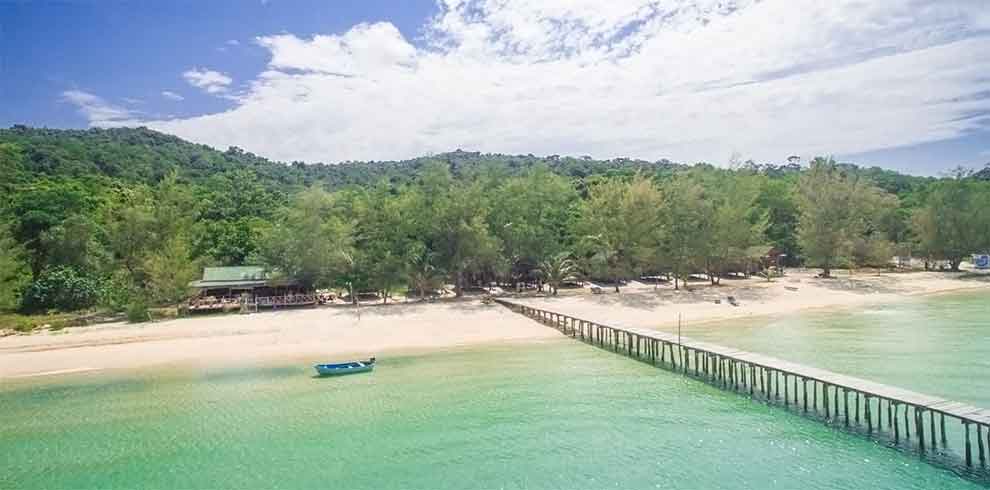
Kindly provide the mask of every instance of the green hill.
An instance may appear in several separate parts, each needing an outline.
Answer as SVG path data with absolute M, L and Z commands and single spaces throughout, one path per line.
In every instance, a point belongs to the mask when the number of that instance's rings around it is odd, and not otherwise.
M 732 170 L 701 163 L 686 165 L 665 160 L 653 162 L 623 158 L 600 160 L 583 157 L 486 154 L 461 150 L 401 161 L 324 163 L 277 162 L 234 147 L 221 151 L 144 128 L 64 130 L 15 126 L 0 133 L 0 309 L 67 310 L 99 304 L 115 308 L 138 301 L 167 302 L 183 297 L 185 282 L 200 266 L 260 263 L 312 277 L 315 285 L 348 284 L 382 290 L 414 282 L 413 263 L 442 273 L 441 280 L 529 278 L 534 267 L 564 251 L 574 254 L 583 273 L 621 277 L 641 271 L 711 270 L 714 253 L 724 265 L 727 254 L 740 254 L 742 242 L 777 248 L 793 263 L 804 259 L 798 236 L 800 182 L 809 173 L 804 166 L 747 162 Z M 983 186 L 956 192 L 950 180 L 911 176 L 885 169 L 819 161 L 823 179 L 854 191 L 839 207 L 856 204 L 865 217 L 847 225 L 839 263 L 881 263 L 894 246 L 919 247 L 918 233 L 943 236 L 944 210 L 982 207 Z M 324 244 L 336 240 L 334 247 L 348 251 L 347 267 L 319 253 L 329 253 Z M 930 246 L 923 254 L 960 258 L 971 246 L 948 249 Z M 914 213 L 939 188 L 943 188 L 928 215 Z M 697 234 L 675 254 L 672 237 Z M 609 243 L 610 233 L 631 243 Z M 982 235 L 965 240 L 974 244 Z M 714 246 L 720 240 L 733 245 Z

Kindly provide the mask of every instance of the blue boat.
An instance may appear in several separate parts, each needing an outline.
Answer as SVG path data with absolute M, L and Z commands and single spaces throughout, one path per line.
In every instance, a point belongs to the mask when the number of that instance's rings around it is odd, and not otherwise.
M 333 364 L 318 364 L 313 366 L 320 376 L 330 376 L 352 374 L 372 371 L 375 365 L 376 359 L 373 357 L 367 360 Z

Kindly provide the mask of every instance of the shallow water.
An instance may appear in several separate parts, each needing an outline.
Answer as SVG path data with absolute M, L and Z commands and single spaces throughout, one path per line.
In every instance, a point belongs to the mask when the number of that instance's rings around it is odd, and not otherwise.
M 545 488 L 920 489 L 980 488 L 976 484 L 911 456 L 805 418 L 569 339 L 542 343 L 383 359 L 373 374 L 314 380 L 308 367 L 296 366 L 134 373 L 124 375 L 82 374 L 3 386 L 0 393 L 0 488 L 420 488 Z
M 990 408 L 990 293 L 983 291 L 910 298 L 904 301 L 865 308 L 807 312 L 769 320 L 760 319 L 682 326 L 684 336 L 769 355 L 932 395 Z

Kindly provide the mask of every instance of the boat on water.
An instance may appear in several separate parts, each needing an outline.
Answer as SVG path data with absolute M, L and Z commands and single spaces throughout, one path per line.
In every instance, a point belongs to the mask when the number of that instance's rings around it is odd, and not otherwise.
M 314 367 L 320 376 L 332 376 L 350 374 L 373 371 L 375 365 L 376 359 L 373 357 L 367 360 L 355 361 L 342 363 L 330 364 L 316 364 Z

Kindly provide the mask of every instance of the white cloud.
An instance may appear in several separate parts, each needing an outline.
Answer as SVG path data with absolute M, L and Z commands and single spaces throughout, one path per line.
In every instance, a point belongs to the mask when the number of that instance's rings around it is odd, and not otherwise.
M 229 39 L 224 43 L 230 46 L 237 46 L 241 43 L 238 40 L 234 39 Z
M 257 43 L 271 52 L 271 61 L 227 111 L 190 118 L 146 122 L 149 126 L 221 148 L 234 144 L 280 160 L 328 161 L 403 158 L 460 148 L 484 151 L 657 158 L 723 163 L 734 151 L 759 160 L 779 161 L 789 155 L 846 154 L 952 138 L 987 123 L 986 73 L 990 73 L 990 19 L 983 0 L 861 2 L 804 0 L 674 0 L 662 3 L 644 0 L 441 0 L 441 12 L 425 25 L 423 42 L 415 46 L 390 23 L 358 24 L 345 33 L 302 38 L 288 33 L 257 38 Z M 184 74 L 190 83 L 211 93 L 223 93 L 232 81 L 221 73 L 199 69 Z
M 201 89 L 211 94 L 216 94 L 225 93 L 232 82 L 230 77 L 220 72 L 216 71 L 199 68 L 193 68 L 183 73 L 183 76 L 188 83 L 193 86 Z
M 161 95 L 166 98 L 175 101 L 181 101 L 185 98 L 181 95 L 171 91 L 166 90 L 161 92 Z
M 79 112 L 87 118 L 91 126 L 103 127 L 110 126 L 131 125 L 136 122 L 136 113 L 130 110 L 110 103 L 98 96 L 81 90 L 70 90 L 62 92 L 61 97 L 63 101 L 76 105 Z

